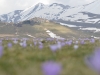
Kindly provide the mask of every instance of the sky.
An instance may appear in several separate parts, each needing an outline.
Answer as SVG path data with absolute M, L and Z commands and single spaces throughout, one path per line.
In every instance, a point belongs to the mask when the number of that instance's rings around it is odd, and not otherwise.
M 15 10 L 23 10 L 29 7 L 37 4 L 38 3 L 42 3 L 47 5 L 53 3 L 59 3 L 67 5 L 74 6 L 85 4 L 87 4 L 95 0 L 0 0 L 0 15 L 3 14 L 5 14 L 11 12 Z

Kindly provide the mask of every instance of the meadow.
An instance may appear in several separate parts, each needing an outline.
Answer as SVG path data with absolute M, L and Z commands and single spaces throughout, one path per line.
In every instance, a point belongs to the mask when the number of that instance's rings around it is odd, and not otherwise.
M 83 43 L 82 45 L 80 40 L 72 40 L 72 42 L 69 46 L 69 44 L 65 44 L 64 45 L 65 41 L 69 41 L 67 40 L 59 40 L 53 39 L 52 42 L 49 38 L 49 40 L 45 40 L 45 39 L 41 41 L 39 40 L 28 39 L 26 42 L 26 44 L 24 45 L 21 44 L 22 40 L 18 39 L 19 40 L 15 41 L 11 39 L 2 39 L 0 42 L 0 46 L 4 47 L 3 48 L 3 50 L 0 54 L 0 75 L 43 75 L 42 69 L 41 68 L 41 64 L 47 61 L 52 61 L 50 60 L 60 63 L 62 66 L 62 70 L 60 75 L 96 75 L 96 73 L 86 65 L 85 61 L 84 61 L 86 56 L 92 53 L 96 47 L 100 47 L 100 40 L 98 39 L 94 41 L 96 42 L 91 43 L 90 40 L 84 40 L 84 45 Z M 62 47 L 57 50 L 53 52 L 50 48 L 50 45 L 56 44 L 57 42 L 58 40 L 61 44 L 62 42 Z M 78 47 L 76 50 L 74 47 L 74 45 L 77 45 Z M 39 45 L 42 44 L 42 46 Z

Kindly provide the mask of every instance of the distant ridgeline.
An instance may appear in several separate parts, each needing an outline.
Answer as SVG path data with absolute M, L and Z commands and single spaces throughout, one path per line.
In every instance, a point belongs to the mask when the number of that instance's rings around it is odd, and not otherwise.
M 40 25 L 42 23 L 49 22 L 49 20 L 41 18 L 35 17 L 37 18 L 31 18 L 33 19 L 22 21 L 24 22 L 14 23 L 14 25 L 18 27 L 22 27 L 22 25 L 27 24 L 32 26 L 35 25 Z

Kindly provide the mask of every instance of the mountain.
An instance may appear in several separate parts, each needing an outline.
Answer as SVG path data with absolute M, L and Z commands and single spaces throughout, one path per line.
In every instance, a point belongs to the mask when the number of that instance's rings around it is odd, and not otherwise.
M 7 14 L 5 14 L 0 16 L 0 20 L 6 22 L 18 22 L 16 21 L 20 19 L 20 13 L 23 11 L 21 10 L 16 10 L 14 11 Z
M 95 0 L 95 1 L 89 4 L 83 5 L 82 6 L 72 7 L 62 13 L 59 17 L 59 19 L 70 21 L 78 22 L 91 23 L 96 23 L 100 21 L 100 10 L 97 9 L 100 7 L 100 0 Z
M 100 10 L 97 9 L 100 7 L 100 0 L 95 0 L 95 1 L 89 4 L 81 5 L 82 6 L 69 7 L 71 6 L 61 4 L 55 3 L 49 5 L 45 5 L 41 3 L 36 4 L 38 5 L 32 6 L 31 7 L 24 9 L 26 10 L 17 10 L 13 12 L 6 14 L 0 16 L 0 20 L 2 21 L 9 22 L 16 22 L 14 23 L 22 21 L 29 20 L 32 18 L 33 18 L 37 17 L 46 19 L 51 20 L 56 20 L 56 21 L 60 19 L 66 21 L 82 22 L 87 23 L 99 23 L 100 19 Z
M 16 11 L 6 14 L 0 16 L 0 18 L 2 21 L 9 22 L 17 22 L 26 20 L 36 17 L 45 18 L 50 20 L 55 19 L 64 11 L 70 7 L 70 6 L 65 5 L 56 3 L 54 3 L 50 5 L 45 5 L 41 3 L 36 4 L 38 5 L 32 6 L 31 7 L 24 9 L 26 10 L 21 11 L 23 10 L 19 11 L 18 10 L 16 14 Z M 16 15 L 17 13 L 17 17 Z
M 83 10 L 83 11 L 87 11 L 95 14 L 100 14 L 100 10 L 98 10 L 100 6 L 100 0 L 95 0 L 95 1 L 87 5 Z

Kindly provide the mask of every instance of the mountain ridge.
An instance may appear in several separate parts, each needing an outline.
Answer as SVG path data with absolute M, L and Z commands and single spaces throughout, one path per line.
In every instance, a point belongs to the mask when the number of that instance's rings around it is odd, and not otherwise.
M 100 17 L 94 18 L 94 16 L 92 15 L 91 17 L 88 15 L 94 14 L 97 16 L 100 14 L 100 11 L 96 8 L 98 7 L 99 7 L 100 0 L 99 2 L 99 0 L 95 0 L 95 1 L 88 4 L 83 5 L 74 7 L 70 7 L 70 6 L 57 3 L 49 4 L 51 5 L 44 5 L 43 3 L 39 3 L 34 6 L 32 6 L 24 10 L 17 10 L 10 13 L 10 16 L 8 12 L 8 14 L 5 14 L 0 16 L 0 20 L 6 22 L 14 22 L 16 23 L 22 21 L 29 20 L 29 19 L 37 17 L 46 19 L 51 20 L 57 20 L 61 19 L 66 21 L 70 20 L 71 21 L 77 21 L 78 23 L 80 19 L 84 20 L 85 23 L 86 22 L 95 23 L 96 21 L 97 19 L 97 21 L 100 20 Z M 83 21 L 80 21 L 81 22 L 84 22 Z M 95 6 L 96 4 L 96 7 Z M 92 10 L 89 10 L 90 9 Z M 97 10 L 99 11 L 96 11 Z M 92 20 L 94 21 L 91 21 Z

